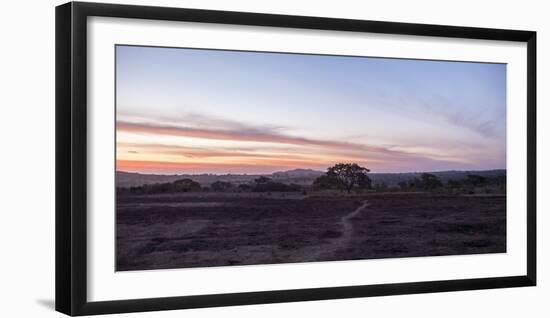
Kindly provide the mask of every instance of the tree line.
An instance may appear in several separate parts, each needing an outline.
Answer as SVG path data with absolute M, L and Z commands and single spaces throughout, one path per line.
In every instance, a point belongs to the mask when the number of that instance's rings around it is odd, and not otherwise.
M 188 178 L 178 180 L 171 182 L 148 184 L 126 188 L 117 188 L 117 192 L 141 194 L 175 193 L 186 192 L 256 192 L 260 193 L 281 192 L 304 192 L 308 190 L 322 191 L 327 190 L 334 190 L 348 193 L 370 191 L 380 192 L 393 191 L 418 191 L 431 192 L 444 191 L 460 193 L 471 193 L 480 188 L 490 189 L 490 191 L 505 191 L 506 181 L 506 176 L 486 177 L 474 174 L 468 174 L 465 179 L 455 180 L 449 180 L 445 185 L 436 175 L 429 173 L 423 173 L 418 177 L 405 181 L 399 182 L 397 187 L 391 187 L 383 183 L 374 184 L 368 175 L 370 170 L 355 163 L 339 163 L 327 169 L 326 173 L 315 179 L 311 186 L 303 186 L 292 183 L 283 183 L 264 176 L 259 177 L 248 183 L 236 184 L 226 181 L 216 181 L 207 186 L 203 186 L 199 183 Z
M 287 184 L 274 181 L 270 178 L 262 176 L 253 180 L 254 182 L 236 185 L 230 182 L 224 181 L 218 181 L 214 182 L 208 186 L 203 186 L 199 183 L 188 178 L 178 180 L 171 182 L 149 184 L 145 184 L 140 186 L 134 186 L 126 188 L 117 188 L 118 193 L 152 194 L 191 192 L 291 192 L 302 191 L 302 186 L 295 184 Z

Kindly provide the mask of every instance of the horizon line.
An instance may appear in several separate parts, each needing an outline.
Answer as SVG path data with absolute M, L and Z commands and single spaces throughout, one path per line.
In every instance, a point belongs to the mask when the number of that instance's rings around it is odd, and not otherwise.
M 260 175 L 258 176 L 267 175 L 271 175 L 275 173 L 283 173 L 296 170 L 307 170 L 317 172 L 326 173 L 326 171 L 319 170 L 306 168 L 296 168 L 298 169 L 282 170 L 276 171 L 269 173 L 211 173 L 207 172 L 197 173 L 171 173 L 173 174 L 165 173 L 146 173 L 134 171 L 115 170 L 115 173 L 121 172 L 122 173 L 129 173 L 145 175 L 170 176 L 174 176 L 187 175 L 191 176 L 210 175 L 220 176 L 225 175 Z M 487 169 L 476 169 L 462 170 L 458 169 L 442 170 L 418 171 L 391 172 L 382 171 L 374 172 L 372 170 L 367 174 L 398 174 L 421 173 L 430 173 L 453 172 L 474 172 L 497 171 L 501 170 L 506 171 L 508 170 L 505 168 L 491 168 Z

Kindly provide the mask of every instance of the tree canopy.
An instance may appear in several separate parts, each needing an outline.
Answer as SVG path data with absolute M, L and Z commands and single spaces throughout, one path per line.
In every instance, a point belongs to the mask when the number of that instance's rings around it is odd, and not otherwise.
M 181 179 L 171 182 L 161 183 L 147 184 L 139 186 L 130 187 L 129 190 L 132 193 L 140 193 L 149 194 L 166 193 L 189 192 L 197 192 L 202 190 L 201 185 L 197 182 L 187 178 L 185 179 Z
M 317 178 L 314 182 L 314 186 L 321 189 L 337 189 L 346 190 L 349 194 L 353 188 L 360 188 L 367 189 L 371 188 L 372 183 L 367 174 L 370 170 L 355 163 L 340 163 L 328 168 L 325 174 Z
M 437 188 L 444 186 L 443 185 L 439 178 L 433 174 L 427 173 L 423 173 L 421 176 L 422 186 L 423 184 L 424 189 L 431 190 Z
M 254 184 L 251 188 L 253 192 L 288 192 L 301 191 L 301 187 L 299 185 L 291 183 L 292 184 L 287 184 L 276 182 L 269 178 L 262 176 L 261 177 L 254 179 Z

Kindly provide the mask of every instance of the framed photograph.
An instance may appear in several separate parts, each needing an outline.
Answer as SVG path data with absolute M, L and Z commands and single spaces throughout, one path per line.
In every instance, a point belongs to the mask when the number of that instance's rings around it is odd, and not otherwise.
M 536 32 L 526 31 L 156 7 L 72 2 L 56 7 L 56 310 L 71 315 L 84 315 L 468 290 L 536 285 Z

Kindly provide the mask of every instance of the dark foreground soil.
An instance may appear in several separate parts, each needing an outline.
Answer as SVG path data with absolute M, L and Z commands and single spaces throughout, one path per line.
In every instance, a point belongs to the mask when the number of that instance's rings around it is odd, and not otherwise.
M 506 198 L 502 196 L 450 196 L 415 193 L 389 193 L 347 197 L 341 196 L 310 196 L 275 194 L 269 195 L 211 194 L 139 195 L 117 195 L 116 264 L 118 271 L 175 268 L 321 261 L 492 253 L 506 252 Z

